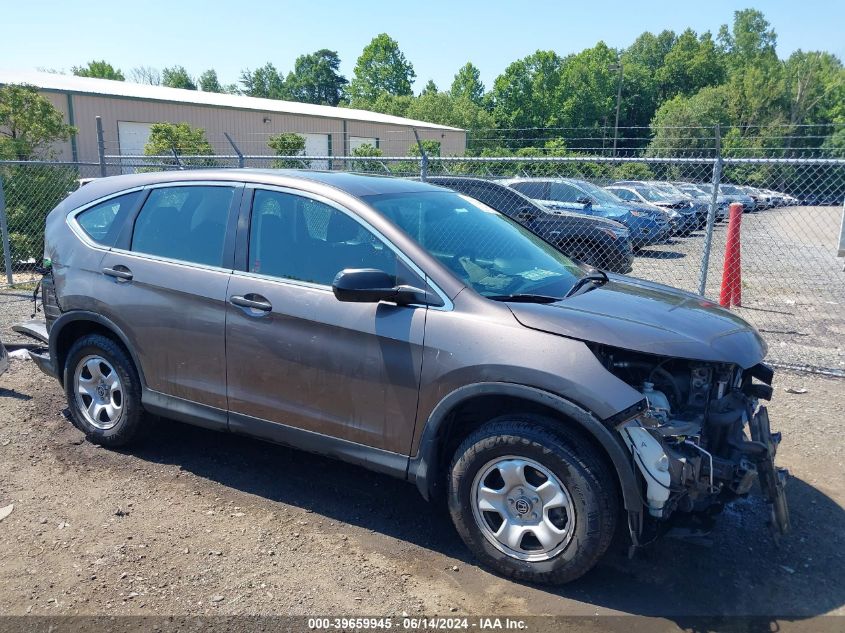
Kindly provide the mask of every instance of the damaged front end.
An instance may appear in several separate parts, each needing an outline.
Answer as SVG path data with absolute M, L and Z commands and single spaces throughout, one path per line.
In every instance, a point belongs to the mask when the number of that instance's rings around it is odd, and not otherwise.
M 643 413 L 615 426 L 631 453 L 636 470 L 642 475 L 647 517 L 637 517 L 638 525 L 630 526 L 635 545 L 679 525 L 688 535 L 700 535 L 708 530 L 715 517 L 728 502 L 747 495 L 757 479 L 771 510 L 771 527 L 776 538 L 788 532 L 790 527 L 785 491 L 788 472 L 775 466 L 774 460 L 781 435 L 771 432 L 767 408 L 759 404 L 760 400 L 771 400 L 773 371 L 761 362 L 745 370 L 737 365 L 660 357 L 603 347 L 595 351 L 609 371 L 642 393 L 649 405 Z

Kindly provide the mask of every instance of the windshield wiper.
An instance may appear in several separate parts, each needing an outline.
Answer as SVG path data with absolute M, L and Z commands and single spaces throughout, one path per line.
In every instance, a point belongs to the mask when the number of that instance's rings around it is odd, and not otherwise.
M 509 302 L 538 303 L 553 303 L 561 300 L 561 298 L 546 295 L 521 293 L 514 293 L 516 294 L 504 295 L 497 295 L 487 296 L 486 298 L 496 301 Z
M 566 295 L 567 298 L 580 293 L 583 289 L 588 287 L 588 284 L 602 285 L 608 281 L 607 275 L 602 271 L 596 269 L 586 274 L 582 277 L 578 279 Z

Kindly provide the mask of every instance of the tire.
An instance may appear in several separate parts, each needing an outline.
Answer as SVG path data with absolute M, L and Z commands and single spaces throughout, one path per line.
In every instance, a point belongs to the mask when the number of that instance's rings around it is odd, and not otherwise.
M 84 433 L 89 441 L 108 447 L 124 447 L 140 439 L 144 433 L 147 424 L 141 404 L 141 388 L 137 370 L 123 347 L 112 339 L 99 334 L 88 334 L 75 341 L 68 353 L 64 369 L 64 383 L 68 406 L 73 424 Z
M 615 532 L 620 509 L 616 483 L 604 459 L 589 442 L 556 421 L 533 415 L 511 415 L 494 419 L 468 436 L 456 451 L 449 474 L 448 497 L 449 510 L 458 533 L 475 556 L 485 565 L 510 578 L 544 584 L 561 584 L 573 581 L 589 571 L 607 551 Z M 499 524 L 502 534 L 523 532 L 514 550 L 495 536 L 497 516 L 501 518 L 503 513 L 483 510 L 488 501 L 482 501 L 484 490 L 493 490 L 495 498 L 489 502 L 511 516 Z M 527 487 L 509 487 L 505 478 L 512 480 L 521 462 Z M 563 499 L 546 503 L 556 486 L 562 489 Z M 538 535 L 546 537 L 547 545 L 561 539 L 554 547 L 544 547 Z M 548 482 L 553 485 L 544 492 L 535 492 Z M 554 531 L 548 528 L 549 519 L 553 522 Z

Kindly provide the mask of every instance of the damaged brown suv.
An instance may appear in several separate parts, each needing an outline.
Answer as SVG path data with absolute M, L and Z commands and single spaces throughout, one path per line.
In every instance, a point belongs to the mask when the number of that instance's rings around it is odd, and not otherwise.
M 570 259 L 523 227 L 472 198 L 425 183 L 338 173 L 242 170 L 211 170 L 137 174 L 96 180 L 70 195 L 47 218 L 43 299 L 46 323 L 20 326 L 47 344 L 33 359 L 64 386 L 72 419 L 93 443 L 121 447 L 154 430 L 144 413 L 277 442 L 342 459 L 412 481 L 426 498 L 445 495 L 457 531 L 480 561 L 504 574 L 535 582 L 567 582 L 587 572 L 604 553 L 620 521 L 637 547 L 677 520 L 706 522 L 728 502 L 748 494 L 757 480 L 771 507 L 775 531 L 788 529 L 784 472 L 773 466 L 779 435 L 771 432 L 763 401 L 771 396 L 772 371 L 761 362 L 767 350 L 758 333 L 744 321 L 701 297 L 653 283 L 603 272 Z

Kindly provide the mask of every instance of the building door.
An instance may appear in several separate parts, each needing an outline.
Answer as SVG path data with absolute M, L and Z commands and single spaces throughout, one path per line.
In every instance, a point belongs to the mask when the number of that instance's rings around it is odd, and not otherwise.
M 145 146 L 149 139 L 151 131 L 152 123 L 122 121 L 118 121 L 118 134 L 119 152 L 122 157 L 138 156 L 143 155 Z M 122 173 L 135 173 L 137 169 L 145 164 L 144 159 L 130 158 L 121 158 Z

